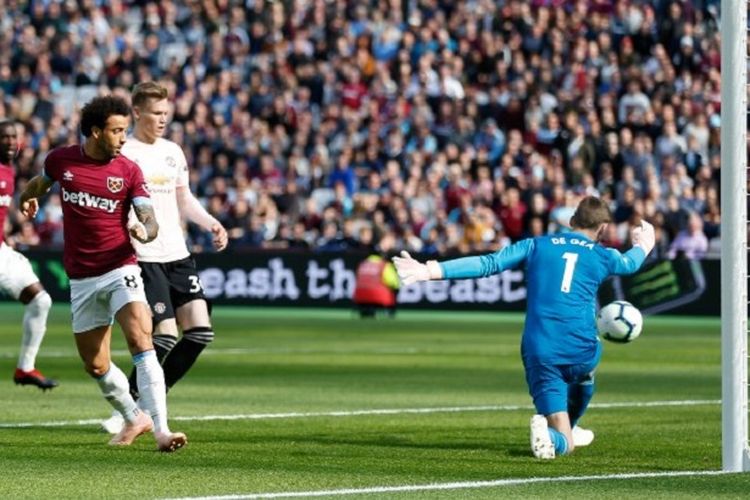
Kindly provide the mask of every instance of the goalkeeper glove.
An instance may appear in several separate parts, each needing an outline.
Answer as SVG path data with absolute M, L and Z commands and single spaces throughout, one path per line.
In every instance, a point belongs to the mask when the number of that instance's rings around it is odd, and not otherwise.
M 641 225 L 633 229 L 631 235 L 631 240 L 634 246 L 640 246 L 647 256 L 655 246 L 655 233 L 654 226 L 645 220 L 641 220 Z
M 442 270 L 437 261 L 433 260 L 428 261 L 424 264 L 419 262 L 411 257 L 407 251 L 402 251 L 400 257 L 396 256 L 392 259 L 397 271 L 398 276 L 404 285 L 410 285 L 419 281 L 438 280 L 443 278 Z

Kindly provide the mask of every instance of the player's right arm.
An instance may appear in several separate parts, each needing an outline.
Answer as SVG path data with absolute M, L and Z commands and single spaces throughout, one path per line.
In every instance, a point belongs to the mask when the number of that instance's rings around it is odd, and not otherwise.
M 29 181 L 20 196 L 19 201 L 20 211 L 27 217 L 34 218 L 38 211 L 39 207 L 38 198 L 46 194 L 51 188 L 55 181 L 43 174 L 36 176 Z
M 420 281 L 446 279 L 462 279 L 486 277 L 515 267 L 528 258 L 534 250 L 534 239 L 525 239 L 491 254 L 454 259 L 438 263 L 434 260 L 428 261 L 424 264 L 420 263 L 414 259 L 406 252 L 402 252 L 401 257 L 394 257 L 393 261 L 403 285 L 408 285 Z

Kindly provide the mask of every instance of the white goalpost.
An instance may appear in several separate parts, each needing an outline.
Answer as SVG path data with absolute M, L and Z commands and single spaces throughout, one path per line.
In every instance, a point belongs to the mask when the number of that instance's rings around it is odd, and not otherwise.
M 748 118 L 747 97 L 748 86 L 747 75 L 748 56 L 747 49 L 747 16 L 748 0 L 721 0 L 721 193 L 721 293 L 722 411 L 722 470 L 730 472 L 750 471 L 750 449 L 748 439 L 748 313 L 747 234 L 748 230 L 747 211 L 748 194 L 747 185 L 747 122 Z

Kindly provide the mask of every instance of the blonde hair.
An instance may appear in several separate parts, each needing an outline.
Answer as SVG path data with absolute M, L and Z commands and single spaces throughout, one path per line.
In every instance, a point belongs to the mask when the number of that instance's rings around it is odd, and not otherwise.
M 168 94 L 168 89 L 162 85 L 152 81 L 147 82 L 143 82 L 136 85 L 133 89 L 131 99 L 133 107 L 140 107 L 146 104 L 149 99 L 161 100 L 167 98 Z

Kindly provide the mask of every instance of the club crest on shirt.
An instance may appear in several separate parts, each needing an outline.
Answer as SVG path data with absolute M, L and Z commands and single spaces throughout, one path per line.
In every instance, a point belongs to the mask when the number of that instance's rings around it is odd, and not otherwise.
M 166 163 L 169 167 L 174 168 L 177 166 L 177 162 L 176 161 L 173 157 L 169 156 L 167 156 L 165 160 Z
M 73 179 L 73 174 L 68 170 L 66 170 L 63 174 L 63 180 L 68 181 L 72 181 Z
M 154 306 L 154 312 L 158 314 L 162 314 L 166 311 L 166 307 L 165 303 L 161 302 L 157 302 Z
M 113 193 L 117 193 L 123 189 L 124 183 L 123 178 L 119 177 L 107 177 L 107 188 Z

